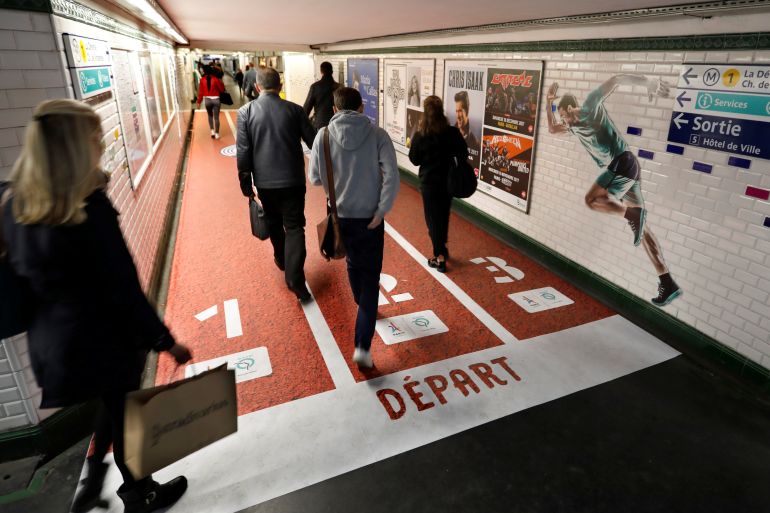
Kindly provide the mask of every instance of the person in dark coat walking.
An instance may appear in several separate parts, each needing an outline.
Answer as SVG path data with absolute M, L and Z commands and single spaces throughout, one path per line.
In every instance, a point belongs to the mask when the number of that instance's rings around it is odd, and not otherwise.
M 235 80 L 239 88 L 240 97 L 242 98 L 243 96 L 243 87 L 244 75 L 243 70 L 239 68 L 236 74 L 235 75 Z M 247 65 L 247 69 L 248 71 L 248 67 Z
M 341 86 L 332 77 L 333 69 L 331 63 L 327 62 L 323 62 L 320 66 L 322 77 L 320 80 L 312 84 L 303 107 L 307 115 L 311 117 L 311 112 L 315 111 L 311 119 L 313 125 L 317 130 L 328 125 L 333 115 L 333 93 Z
M 91 400 L 100 400 L 104 414 L 97 424 L 93 454 L 87 461 L 87 478 L 73 504 L 73 511 L 86 511 L 103 502 L 99 496 L 107 467 L 102 461 L 112 443 L 115 462 L 125 481 L 118 491 L 128 513 L 156 511 L 178 501 L 188 484 L 182 475 L 161 486 L 149 476 L 136 481 L 124 463 L 124 417 L 126 393 L 139 388 L 147 351 L 168 351 L 180 364 L 192 359 L 187 347 L 177 343 L 143 294 L 135 267 L 118 224 L 118 216 L 105 191 L 107 176 L 98 168 L 103 150 L 101 120 L 92 108 L 81 102 L 62 99 L 43 102 L 35 109 L 33 119 L 27 129 L 23 150 L 12 171 L 10 184 L 4 184 L 1 217 L 7 260 L 11 268 L 29 287 L 33 304 L 27 338 L 33 373 L 42 391 L 42 408 L 64 407 Z
M 460 131 L 455 126 L 450 126 L 444 113 L 443 104 L 438 96 L 429 96 L 423 102 L 424 113 L 418 129 L 411 143 L 409 158 L 412 163 L 419 166 L 420 187 L 423 198 L 425 219 L 433 247 L 433 256 L 427 263 L 440 272 L 446 272 L 448 229 L 452 198 L 448 190 L 448 174 L 455 160 L 468 159 L 468 148 Z
M 240 108 L 237 117 L 236 160 L 241 191 L 245 197 L 254 197 L 254 186 L 263 205 L 276 266 L 285 273 L 285 281 L 288 288 L 303 302 L 309 301 L 311 296 L 305 284 L 304 264 L 306 259 L 305 232 L 306 219 L 304 213 L 305 206 L 306 182 L 304 174 L 305 162 L 301 141 L 311 148 L 316 133 L 302 108 L 291 102 L 281 99 L 279 95 L 282 88 L 278 72 L 272 68 L 260 68 L 256 78 L 260 94 L 258 99 Z

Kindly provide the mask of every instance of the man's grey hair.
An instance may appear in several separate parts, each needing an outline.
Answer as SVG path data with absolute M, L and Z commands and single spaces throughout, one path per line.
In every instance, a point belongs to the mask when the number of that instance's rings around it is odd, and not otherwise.
M 277 90 L 281 85 L 279 73 L 274 69 L 270 67 L 260 67 L 257 73 L 257 82 L 261 90 Z

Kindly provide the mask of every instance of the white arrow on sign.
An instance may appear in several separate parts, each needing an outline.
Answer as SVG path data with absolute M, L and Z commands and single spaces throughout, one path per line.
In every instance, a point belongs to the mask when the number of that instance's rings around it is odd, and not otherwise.
M 682 119 L 683 115 L 683 113 L 679 113 L 673 120 L 677 128 L 677 129 L 681 129 L 682 124 L 683 125 L 688 125 L 690 121 L 686 119 Z

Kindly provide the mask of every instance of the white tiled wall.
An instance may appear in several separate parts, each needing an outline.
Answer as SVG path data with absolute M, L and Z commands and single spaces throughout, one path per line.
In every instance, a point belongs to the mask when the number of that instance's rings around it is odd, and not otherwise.
M 659 239 L 674 278 L 684 290 L 684 295 L 665 308 L 666 312 L 764 366 L 770 369 L 770 230 L 762 225 L 765 217 L 770 216 L 770 202 L 744 196 L 747 184 L 770 190 L 770 160 L 752 159 L 750 171 L 728 165 L 729 154 L 687 146 L 683 156 L 666 153 L 666 141 L 674 99 L 655 98 L 651 103 L 642 89 L 620 86 L 605 104 L 616 125 L 625 134 L 627 126 L 642 127 L 642 136 L 624 135 L 635 154 L 640 148 L 654 152 L 653 160 L 639 159 L 642 166 L 642 186 L 649 213 L 647 222 Z M 584 205 L 584 195 L 601 171 L 575 137 L 550 135 L 545 114 L 541 111 L 534 169 L 530 216 L 480 192 L 467 201 L 485 212 L 643 299 L 657 295 L 657 276 L 642 247 L 633 247 L 630 230 L 624 220 L 591 211 Z M 383 88 L 383 58 L 436 58 L 436 94 L 442 97 L 444 59 L 520 59 L 543 60 L 545 70 L 541 106 L 546 104 L 545 93 L 552 82 L 559 81 L 561 92 L 573 92 L 580 100 L 601 83 L 617 73 L 637 73 L 661 78 L 676 86 L 683 62 L 770 62 L 770 51 L 710 52 L 580 52 L 436 54 L 316 55 L 316 65 L 325 59 L 341 67 L 349 57 L 380 58 L 380 92 Z M 692 170 L 693 160 L 714 165 L 711 175 Z M 399 153 L 399 164 L 416 172 L 405 156 Z
M 14 163 L 20 152 L 24 137 L 24 128 L 30 118 L 34 106 L 45 99 L 66 97 L 64 75 L 56 49 L 50 14 L 0 9 L 0 180 L 7 179 Z

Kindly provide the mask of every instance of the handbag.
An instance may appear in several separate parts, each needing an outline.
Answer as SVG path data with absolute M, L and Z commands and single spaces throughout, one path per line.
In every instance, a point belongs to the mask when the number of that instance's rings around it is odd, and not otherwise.
M 233 100 L 231 96 L 227 91 L 224 91 L 220 93 L 219 98 L 221 103 L 225 105 L 233 105 Z
M 3 233 L 4 215 L 11 193 L 8 183 L 0 183 L 0 289 L 2 293 L 0 297 L 0 339 L 11 337 L 28 330 L 33 308 L 33 300 L 31 290 L 26 280 L 15 273 L 11 267 L 7 254 Z
M 323 139 L 328 188 L 330 211 L 326 218 L 317 225 L 319 248 L 322 256 L 328 261 L 331 259 L 340 259 L 346 257 L 346 251 L 341 237 L 338 218 L 331 157 L 330 153 L 329 132 L 326 127 Z
M 135 478 L 140 479 L 216 441 L 237 431 L 237 404 L 235 372 L 223 365 L 190 378 L 157 387 L 130 392 L 126 397 L 125 412 L 125 463 Z
M 459 198 L 467 198 L 474 194 L 477 188 L 477 178 L 474 170 L 465 158 L 454 156 L 453 161 L 448 174 L 448 191 L 452 197 Z
M 269 232 L 268 225 L 264 210 L 261 204 L 252 197 L 249 200 L 250 219 L 252 235 L 261 240 L 265 240 L 269 238 Z

